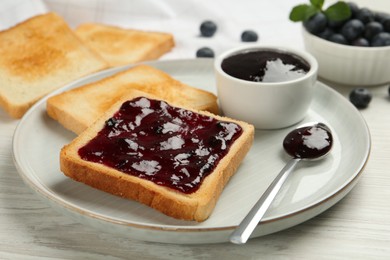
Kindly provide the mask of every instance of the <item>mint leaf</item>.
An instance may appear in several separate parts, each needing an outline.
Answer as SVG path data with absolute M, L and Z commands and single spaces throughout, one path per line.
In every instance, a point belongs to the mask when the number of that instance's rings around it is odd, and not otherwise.
M 328 20 L 333 21 L 342 21 L 348 19 L 351 15 L 351 11 L 349 7 L 345 2 L 340 1 L 328 7 L 324 12 L 328 19 Z
M 310 0 L 310 2 L 312 5 L 320 10 L 322 9 L 324 2 L 324 0 Z
M 294 22 L 305 21 L 315 14 L 320 11 L 319 9 L 312 5 L 304 4 L 300 4 L 302 5 L 295 6 L 290 13 L 289 18 L 290 20 Z

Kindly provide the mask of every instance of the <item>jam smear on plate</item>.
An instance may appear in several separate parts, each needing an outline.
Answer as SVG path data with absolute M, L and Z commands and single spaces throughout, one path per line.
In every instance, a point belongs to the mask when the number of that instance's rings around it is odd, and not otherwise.
M 163 101 L 140 97 L 123 103 L 121 107 L 111 118 L 107 120 L 102 130 L 84 146 L 79 149 L 78 153 L 83 160 L 100 163 L 126 173 L 187 194 L 195 192 L 200 186 L 204 178 L 214 170 L 220 161 L 228 152 L 232 144 L 242 133 L 242 128 L 236 123 L 221 121 L 209 116 L 203 115 L 184 109 L 171 106 Z

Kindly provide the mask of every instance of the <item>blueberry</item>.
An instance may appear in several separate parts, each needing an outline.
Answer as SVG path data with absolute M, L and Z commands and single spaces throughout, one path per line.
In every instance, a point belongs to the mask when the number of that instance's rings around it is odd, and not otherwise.
M 244 42 L 256 42 L 258 40 L 258 36 L 256 32 L 251 30 L 245 30 L 241 35 L 241 40 Z
M 214 35 L 217 29 L 217 25 L 212 21 L 205 21 L 201 23 L 200 29 L 201 35 L 205 37 L 210 37 Z
M 356 39 L 350 44 L 354 46 L 365 47 L 369 47 L 370 45 L 369 41 L 365 38 L 361 37 Z
M 345 38 L 348 41 L 352 41 L 356 39 L 361 36 L 364 31 L 364 25 L 361 21 L 356 19 L 352 19 L 345 23 L 341 29 L 340 32 Z
M 214 52 L 211 48 L 207 47 L 203 47 L 203 48 L 198 49 L 196 53 L 196 57 L 201 58 L 213 58 L 214 56 Z
M 343 20 L 337 21 L 329 20 L 328 23 L 328 27 L 332 28 L 337 29 L 341 28 L 347 20 Z
M 328 21 L 326 15 L 320 12 L 311 17 L 307 20 L 303 22 L 304 27 L 311 33 L 313 34 L 317 34 L 320 33 L 325 30 Z
M 390 32 L 390 18 L 389 18 L 382 22 L 384 29 L 384 31 L 389 32 Z
M 356 88 L 351 91 L 349 97 L 350 100 L 353 105 L 358 108 L 366 108 L 369 104 L 372 98 L 372 94 L 371 93 L 368 89 L 364 88 Z
M 330 36 L 334 34 L 334 30 L 328 27 L 324 30 L 324 31 L 316 35 L 323 39 L 328 40 Z
M 370 10 L 367 8 L 362 8 L 357 12 L 356 16 L 356 20 L 357 19 L 361 21 L 365 24 L 366 24 L 370 22 L 374 21 L 374 13 Z
M 384 32 L 377 34 L 372 40 L 371 42 L 371 46 L 377 47 L 382 46 L 390 46 L 390 33 Z
M 351 12 L 351 16 L 352 18 L 356 16 L 359 10 L 359 8 L 357 4 L 353 2 L 349 2 L 347 3 L 349 7 Z
M 371 22 L 367 24 L 366 24 L 364 32 L 364 37 L 369 40 L 370 40 L 376 35 L 381 32 L 383 32 L 383 25 L 381 23 L 377 22 L 373 21 L 375 22 Z
M 327 39 L 332 42 L 341 44 L 348 45 L 348 43 L 344 36 L 340 34 L 336 33 L 334 34 L 333 34 Z
M 381 12 L 375 12 L 374 15 L 375 22 L 376 21 L 383 24 L 385 20 L 389 19 L 390 18 L 390 14 Z

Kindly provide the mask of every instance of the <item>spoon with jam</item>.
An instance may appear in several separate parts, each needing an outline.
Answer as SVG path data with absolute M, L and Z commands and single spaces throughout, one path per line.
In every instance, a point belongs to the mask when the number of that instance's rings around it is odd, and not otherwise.
M 251 210 L 231 235 L 229 240 L 233 243 L 238 244 L 244 244 L 248 239 L 265 214 L 280 190 L 283 184 L 289 175 L 294 169 L 300 160 L 317 160 L 322 158 L 330 152 L 333 144 L 333 137 L 330 128 L 323 123 L 315 123 L 300 127 L 288 133 L 283 142 L 283 146 L 285 150 L 292 158 L 281 171 Z

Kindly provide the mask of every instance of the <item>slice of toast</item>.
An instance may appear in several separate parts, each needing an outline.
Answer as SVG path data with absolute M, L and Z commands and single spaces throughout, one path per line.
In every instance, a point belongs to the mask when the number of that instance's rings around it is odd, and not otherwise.
M 69 144 L 63 147 L 60 154 L 61 171 L 70 178 L 106 192 L 122 197 L 138 201 L 174 218 L 186 220 L 204 221 L 210 216 L 224 187 L 237 169 L 252 145 L 254 136 L 254 127 L 247 123 L 219 116 L 203 111 L 190 110 L 172 106 L 163 101 L 144 97 L 140 97 L 130 100 L 126 97 L 115 104 L 108 110 L 92 125 Z
M 129 64 L 142 61 L 155 60 L 171 50 L 175 46 L 173 35 L 168 33 L 145 31 L 128 29 L 112 26 L 93 23 L 86 23 L 77 27 L 75 31 L 80 38 L 89 46 L 98 53 L 112 66 L 117 66 Z
M 166 73 L 152 67 L 145 65 L 139 65 L 113 75 L 96 82 L 82 86 L 49 98 L 47 101 L 47 112 L 49 116 L 56 120 L 66 128 L 78 134 L 80 133 L 90 125 L 113 104 L 120 98 L 130 91 L 134 89 L 145 92 L 179 106 L 201 110 L 206 110 L 213 113 L 218 114 L 217 96 L 209 92 L 188 86 L 174 79 Z
M 0 32 L 0 106 L 4 108 L 12 117 L 19 118 L 37 101 L 45 95 L 54 90 L 74 80 L 100 70 L 104 69 L 108 67 L 107 63 L 98 55 L 85 46 L 77 36 L 68 26 L 62 18 L 53 13 L 47 13 L 29 19 L 7 30 Z

